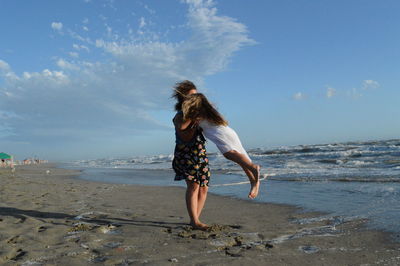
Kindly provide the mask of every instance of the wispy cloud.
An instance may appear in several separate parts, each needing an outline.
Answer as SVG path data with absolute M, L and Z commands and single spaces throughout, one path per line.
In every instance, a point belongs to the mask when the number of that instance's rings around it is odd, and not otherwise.
M 157 12 L 155 10 L 150 8 L 148 5 L 144 5 L 144 8 L 152 15 L 153 15 Z
M 112 137 L 118 132 L 119 137 L 129 136 L 149 130 L 170 128 L 169 124 L 165 125 L 150 115 L 155 111 L 170 110 L 172 105 L 170 98 L 171 87 L 177 80 L 190 79 L 201 84 L 204 77 L 224 70 L 235 52 L 247 45 L 255 43 L 248 35 L 246 26 L 229 17 L 219 15 L 213 1 L 199 1 L 184 1 L 188 6 L 187 20 L 188 38 L 183 41 L 175 42 L 163 41 L 158 35 L 156 40 L 153 33 L 145 32 L 145 36 L 136 36 L 134 40 L 130 35 L 120 35 L 116 38 L 111 26 L 106 27 L 103 36 L 94 40 L 86 36 L 75 33 L 64 25 L 65 30 L 71 38 L 71 46 L 75 51 L 68 54 L 73 58 L 67 59 L 56 55 L 56 69 L 50 68 L 35 72 L 27 72 L 16 76 L 6 61 L 0 61 L 0 67 L 5 85 L 0 90 L 0 109 L 11 111 L 19 116 L 19 119 L 11 119 L 7 127 L 14 133 L 13 140 L 32 140 L 44 138 L 92 140 L 96 138 L 104 139 Z M 77 51 L 92 51 L 104 54 L 106 59 L 87 60 L 80 57 Z M 59 31 L 63 29 L 62 22 L 52 22 L 52 29 Z
M 69 52 L 69 55 L 74 58 L 79 58 L 79 54 L 76 52 Z
M 77 65 L 69 62 L 63 59 L 59 59 L 56 64 L 57 64 L 58 67 L 64 70 L 80 70 L 80 67 Z
M 326 92 L 326 96 L 327 98 L 331 98 L 335 96 L 336 92 L 336 89 L 335 89 L 331 87 L 330 87 L 328 88 L 327 88 Z
M 369 89 L 375 89 L 380 87 L 380 85 L 377 81 L 371 80 L 364 80 L 362 85 L 362 89 L 366 90 Z
M 61 31 L 63 27 L 63 24 L 60 22 L 52 22 L 51 25 L 52 29 L 59 31 Z
M 143 17 L 141 17 L 139 21 L 139 29 L 144 28 L 142 27 L 146 26 L 145 18 Z
M 305 99 L 306 98 L 305 94 L 301 92 L 298 92 L 296 93 L 291 97 L 295 100 L 300 101 Z
M 79 51 L 84 50 L 88 52 L 91 50 L 86 46 L 81 44 L 82 45 L 77 44 L 73 44 L 72 46 L 74 49 Z
M 9 64 L 3 60 L 0 59 L 0 78 L 1 76 L 4 80 L 5 79 L 13 80 L 18 78 L 17 76 L 12 70 Z
M 353 98 L 356 99 L 360 98 L 361 97 L 369 90 L 376 89 L 380 87 L 380 85 L 377 81 L 371 80 L 364 80 L 362 83 L 361 87 L 357 88 L 352 88 L 352 89 L 348 91 L 348 95 Z
M 2 60 L 0 60 L 0 71 L 4 72 L 8 72 L 10 69 L 10 67 L 8 63 Z

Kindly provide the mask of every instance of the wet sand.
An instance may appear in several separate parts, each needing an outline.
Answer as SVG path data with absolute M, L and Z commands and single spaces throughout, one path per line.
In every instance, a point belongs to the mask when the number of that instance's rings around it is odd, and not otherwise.
M 304 218 L 319 217 L 318 213 L 305 213 L 294 207 L 282 205 L 260 203 L 209 194 L 202 218 L 203 222 L 214 224 L 209 231 L 192 230 L 187 224 L 188 220 L 184 198 L 185 189 L 178 187 L 154 187 L 131 185 L 119 185 L 90 182 L 74 178 L 79 172 L 72 170 L 59 169 L 50 164 L 36 166 L 19 166 L 13 175 L 9 169 L 0 169 L 0 265 L 7 265 L 155 265 L 169 265 L 173 264 L 190 265 L 400 265 L 400 244 L 392 241 L 391 235 L 383 232 L 365 229 L 364 221 L 351 221 L 338 224 L 333 220 L 325 220 L 302 224 L 294 221 Z

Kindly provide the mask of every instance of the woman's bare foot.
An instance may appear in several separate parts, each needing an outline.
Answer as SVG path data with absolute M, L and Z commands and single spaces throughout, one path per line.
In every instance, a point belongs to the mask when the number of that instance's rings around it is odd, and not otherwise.
M 194 230 L 202 230 L 204 231 L 208 229 L 209 227 L 208 225 L 201 222 L 193 223 L 191 222 L 190 224 Z
M 257 197 L 258 196 L 259 188 L 260 180 L 259 182 L 260 170 L 261 166 L 259 165 L 258 164 L 255 168 L 255 171 L 252 171 L 253 175 L 255 179 L 250 181 L 251 185 L 251 188 L 248 197 L 251 199 L 253 199 Z

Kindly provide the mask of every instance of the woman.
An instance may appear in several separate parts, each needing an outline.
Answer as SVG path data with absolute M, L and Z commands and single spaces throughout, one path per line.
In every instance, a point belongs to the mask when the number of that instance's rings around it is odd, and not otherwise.
M 182 103 L 188 95 L 197 93 L 197 89 L 193 83 L 188 80 L 175 84 L 173 96 L 177 101 L 175 105 L 176 114 L 173 121 L 175 127 L 176 143 L 172 165 L 176 175 L 174 180 L 185 180 L 187 185 L 186 196 L 186 204 L 192 228 L 204 230 L 209 226 L 200 221 L 200 216 L 206 200 L 210 175 L 205 145 L 205 139 L 201 132 L 201 130 L 196 123 L 184 121 L 182 110 Z
M 252 199 L 258 196 L 259 188 L 260 165 L 254 164 L 243 147 L 239 138 L 235 131 L 228 126 L 228 122 L 223 117 L 208 100 L 202 93 L 195 93 L 194 94 L 188 95 L 182 105 L 183 118 L 186 123 L 197 123 L 201 128 L 205 137 L 215 143 L 217 147 L 224 156 L 226 158 L 240 165 L 248 177 L 251 185 L 251 188 L 248 197 Z

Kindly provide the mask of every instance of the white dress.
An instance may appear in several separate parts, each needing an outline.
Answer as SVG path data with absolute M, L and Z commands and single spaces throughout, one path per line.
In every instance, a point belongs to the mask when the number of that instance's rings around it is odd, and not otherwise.
M 215 125 L 206 120 L 202 120 L 199 124 L 203 131 L 203 135 L 214 143 L 220 151 L 223 154 L 229 151 L 234 150 L 245 155 L 251 162 L 251 160 L 246 151 L 243 147 L 239 138 L 235 131 L 231 128 L 227 126 L 219 125 Z

